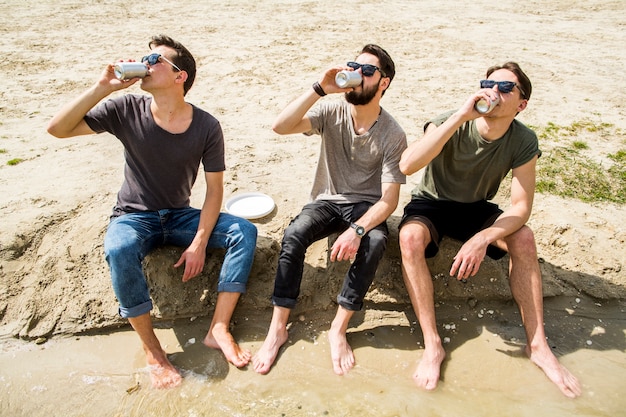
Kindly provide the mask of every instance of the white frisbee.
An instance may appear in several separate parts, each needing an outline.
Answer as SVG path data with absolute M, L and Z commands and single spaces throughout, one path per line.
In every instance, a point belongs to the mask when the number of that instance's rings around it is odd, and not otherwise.
M 236 195 L 228 199 L 225 205 L 226 212 L 247 219 L 257 219 L 265 216 L 269 214 L 274 210 L 275 204 L 272 198 L 265 194 L 258 192 L 249 192 Z

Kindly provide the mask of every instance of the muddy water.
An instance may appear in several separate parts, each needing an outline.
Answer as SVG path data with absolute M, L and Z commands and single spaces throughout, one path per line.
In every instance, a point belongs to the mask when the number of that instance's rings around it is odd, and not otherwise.
M 151 389 L 137 335 L 130 331 L 119 331 L 111 334 L 52 339 L 41 345 L 5 340 L 0 344 L 0 416 L 356 416 L 621 416 L 626 408 L 626 320 L 624 302 L 596 303 L 591 300 L 560 299 L 546 302 L 546 321 L 551 344 L 564 364 L 581 379 L 585 394 L 577 400 L 566 399 L 521 352 L 523 333 L 516 310 L 510 304 L 482 302 L 472 309 L 464 305 L 446 304 L 439 306 L 438 317 L 448 354 L 443 370 L 443 381 L 434 393 L 426 393 L 415 389 L 410 377 L 421 354 L 421 335 L 410 311 L 368 310 L 355 319 L 348 336 L 359 363 L 348 376 L 340 377 L 332 373 L 326 331 L 333 312 L 296 316 L 290 330 L 291 337 L 270 374 L 262 376 L 249 369 L 240 370 L 228 365 L 219 352 L 204 347 L 200 342 L 209 323 L 205 319 L 169 323 L 157 332 L 175 365 L 181 369 L 186 379 L 179 388 L 163 391 Z M 243 346 L 254 351 L 258 349 L 265 334 L 270 312 L 264 311 L 256 317 L 238 317 L 234 333 Z

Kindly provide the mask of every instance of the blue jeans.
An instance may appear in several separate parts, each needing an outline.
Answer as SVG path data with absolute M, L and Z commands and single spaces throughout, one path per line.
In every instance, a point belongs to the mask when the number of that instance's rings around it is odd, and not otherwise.
M 119 314 L 127 319 L 148 313 L 153 307 L 142 265 L 143 260 L 151 250 L 162 245 L 189 246 L 196 234 L 201 211 L 192 207 L 182 209 L 170 209 L 148 212 L 128 213 L 112 219 L 107 230 L 104 243 L 105 256 L 110 269 L 113 289 L 120 305 Z M 218 282 L 218 292 L 235 292 L 244 293 L 253 261 L 257 236 L 256 227 L 247 220 L 225 213 L 220 213 L 218 220 L 210 236 L 207 247 L 226 249 L 225 255 Z
M 287 308 L 294 308 L 300 291 L 306 251 L 309 246 L 316 241 L 335 233 L 343 232 L 349 227 L 350 223 L 359 219 L 373 204 L 365 202 L 353 204 L 339 204 L 327 201 L 315 201 L 304 206 L 300 214 L 293 219 L 285 231 L 279 258 L 272 301 L 274 305 Z M 341 291 L 337 298 L 337 303 L 348 310 L 357 311 L 362 308 L 365 296 L 374 278 L 376 270 L 386 248 L 388 233 L 386 221 L 374 228 L 363 237 L 355 259 L 348 271 L 344 279 Z

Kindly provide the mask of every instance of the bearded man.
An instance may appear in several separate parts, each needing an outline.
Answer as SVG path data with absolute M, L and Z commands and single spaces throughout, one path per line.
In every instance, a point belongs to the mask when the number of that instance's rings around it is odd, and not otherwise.
M 400 189 L 406 178 L 399 168 L 399 160 L 407 145 L 405 132 L 389 113 L 380 107 L 380 101 L 395 75 L 395 65 L 387 52 L 379 46 L 370 44 L 364 47 L 354 61 L 326 70 L 319 81 L 284 109 L 273 124 L 273 130 L 279 134 L 319 134 L 321 138 L 321 149 L 311 194 L 311 200 L 291 222 L 285 231 L 278 263 L 272 300 L 274 307 L 268 334 L 259 352 L 252 357 L 255 371 L 262 374 L 269 373 L 281 347 L 288 339 L 287 325 L 291 310 L 295 307 L 300 290 L 306 251 L 311 244 L 332 234 L 339 234 L 331 249 L 330 261 L 351 261 L 351 265 L 345 276 L 342 289 L 337 298 L 338 309 L 329 332 L 332 362 L 335 374 L 343 375 L 355 365 L 355 358 L 346 336 L 349 321 L 355 312 L 362 309 L 364 299 L 386 247 L 388 235 L 386 220 L 397 207 Z M 342 88 L 336 84 L 335 77 L 341 71 L 358 72 L 362 81 L 354 87 Z M 324 100 L 314 107 L 318 100 L 328 93 L 345 93 L 345 100 Z

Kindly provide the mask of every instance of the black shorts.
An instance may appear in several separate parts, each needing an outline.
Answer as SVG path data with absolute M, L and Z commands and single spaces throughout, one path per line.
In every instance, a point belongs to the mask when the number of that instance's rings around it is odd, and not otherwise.
M 420 221 L 428 227 L 431 235 L 431 241 L 426 250 L 425 254 L 427 258 L 433 257 L 438 253 L 439 245 L 444 235 L 464 242 L 468 240 L 478 232 L 492 225 L 503 212 L 496 204 L 485 201 L 480 201 L 473 203 L 463 203 L 447 201 L 439 201 L 421 198 L 413 198 L 405 207 L 403 217 L 399 225 L 400 229 L 407 221 L 414 220 Z M 493 245 L 489 245 L 487 251 L 489 257 L 496 260 L 502 258 L 507 252 Z

